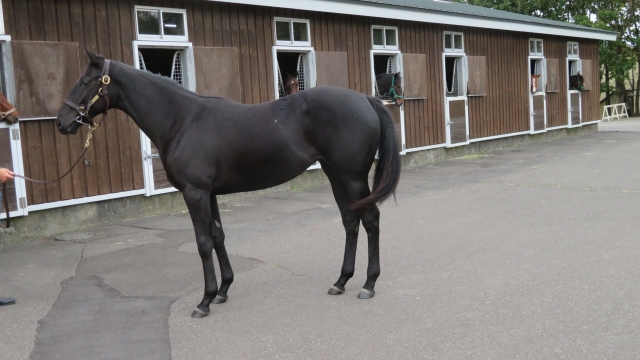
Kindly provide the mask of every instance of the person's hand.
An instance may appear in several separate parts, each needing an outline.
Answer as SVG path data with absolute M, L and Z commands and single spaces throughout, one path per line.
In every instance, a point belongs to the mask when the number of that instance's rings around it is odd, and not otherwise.
M 12 171 L 6 168 L 0 168 L 0 183 L 3 183 L 10 180 L 14 179 L 14 175 L 15 175 Z

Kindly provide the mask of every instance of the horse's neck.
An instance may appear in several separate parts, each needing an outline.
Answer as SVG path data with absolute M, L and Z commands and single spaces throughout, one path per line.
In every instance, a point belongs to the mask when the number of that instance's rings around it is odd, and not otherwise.
M 158 148 L 170 137 L 174 136 L 184 124 L 185 116 L 188 107 L 184 101 L 190 94 L 171 87 L 164 83 L 160 78 L 129 67 L 118 64 L 118 66 L 112 66 L 111 75 L 119 94 L 117 103 L 114 107 L 123 111 L 132 118 L 135 122 Z

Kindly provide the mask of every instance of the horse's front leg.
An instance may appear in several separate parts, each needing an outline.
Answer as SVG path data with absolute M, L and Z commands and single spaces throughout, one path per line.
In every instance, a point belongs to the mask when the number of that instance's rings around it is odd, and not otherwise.
M 193 188 L 188 186 L 183 192 L 184 198 L 190 214 L 194 227 L 198 249 L 202 261 L 205 284 L 204 296 L 201 302 L 192 313 L 192 317 L 199 318 L 206 316 L 210 312 L 209 305 L 216 295 L 218 290 L 212 254 L 214 244 L 212 231 L 214 226 L 212 216 L 210 194 L 208 191 Z
M 213 300 L 214 304 L 220 304 L 225 302 L 228 298 L 227 292 L 234 278 L 234 275 L 230 263 L 224 242 L 225 238 L 224 232 L 222 228 L 221 220 L 216 196 L 212 194 L 211 197 L 211 205 L 213 220 L 213 244 L 219 263 L 221 274 L 221 284 L 215 299 Z

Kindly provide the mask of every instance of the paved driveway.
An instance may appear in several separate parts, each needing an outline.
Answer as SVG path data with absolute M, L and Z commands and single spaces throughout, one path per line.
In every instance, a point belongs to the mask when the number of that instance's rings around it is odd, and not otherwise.
M 0 309 L 0 359 L 59 359 L 360 358 L 506 359 L 521 358 L 637 358 L 640 354 L 640 235 L 640 120 L 624 120 L 601 124 L 601 132 L 579 137 L 504 149 L 483 155 L 451 160 L 404 171 L 398 192 L 398 202 L 389 201 L 381 207 L 381 274 L 372 300 L 355 298 L 366 277 L 366 238 L 361 237 L 356 272 L 343 296 L 330 296 L 325 293 L 338 277 L 345 243 L 342 225 L 328 186 L 297 192 L 284 192 L 225 205 L 222 215 L 231 262 L 236 274 L 227 304 L 212 306 L 212 315 L 200 320 L 189 318 L 202 293 L 202 274 L 189 219 L 183 214 L 133 220 L 94 229 L 96 236 L 81 242 L 56 242 L 50 239 L 0 249 L 0 294 L 19 298 L 16 305 Z

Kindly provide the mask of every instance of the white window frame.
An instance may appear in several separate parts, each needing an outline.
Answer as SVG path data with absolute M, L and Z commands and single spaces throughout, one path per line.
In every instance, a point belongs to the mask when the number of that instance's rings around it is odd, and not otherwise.
M 310 19 L 303 19 L 280 17 L 274 17 L 273 22 L 273 29 L 274 43 L 278 46 L 284 46 L 307 47 L 311 47 L 311 42 Z M 293 22 L 306 23 L 307 27 L 307 35 L 308 41 L 295 41 L 293 37 Z M 276 22 L 288 22 L 291 39 L 290 41 L 277 40 L 277 35 Z
M 379 50 L 375 49 L 370 51 L 370 58 L 372 82 L 371 86 L 371 96 L 375 97 L 376 87 L 376 76 L 374 66 L 374 55 L 381 55 L 394 56 L 396 64 L 396 72 L 401 72 L 401 74 L 404 78 L 405 75 L 403 67 L 403 63 L 402 52 L 399 50 Z M 400 155 L 406 155 L 406 142 L 405 127 L 404 104 L 400 109 L 401 136 L 402 140 Z M 392 101 L 382 100 L 384 104 L 389 105 L 395 103 Z
M 371 38 L 372 48 L 374 49 L 397 50 L 399 50 L 399 44 L 398 27 L 390 26 L 385 26 L 373 25 L 371 29 Z M 384 45 L 375 45 L 373 41 L 373 33 L 374 29 L 381 29 L 383 32 L 383 37 Z M 387 29 L 395 31 L 395 39 L 396 45 L 387 45 L 386 36 L 386 31 Z
M 183 59 L 184 72 L 183 85 L 186 89 L 195 92 L 196 88 L 195 67 L 192 43 L 188 42 L 145 41 L 133 41 L 133 53 L 134 67 L 138 70 L 140 64 L 138 54 L 139 48 L 154 48 L 184 50 L 185 55 Z M 178 191 L 173 187 L 161 189 L 155 189 L 152 164 L 153 160 L 151 142 L 149 138 L 140 129 L 141 153 L 141 160 L 142 160 L 145 189 L 144 195 L 149 196 Z
M 464 36 L 464 32 L 455 32 L 445 31 L 443 37 L 443 44 L 444 52 L 460 53 L 464 53 L 465 52 L 464 48 L 465 48 L 464 44 L 465 44 Z M 454 43 L 455 45 L 455 35 L 461 35 L 462 37 L 462 48 L 460 49 L 456 49 Z M 446 36 L 451 34 L 452 38 L 452 44 L 453 48 L 447 48 L 446 45 Z
M 534 38 L 530 38 L 529 41 L 529 55 L 534 57 L 537 56 L 544 56 L 544 44 L 542 39 Z M 537 50 L 537 46 L 539 42 L 542 46 L 542 52 L 538 52 Z M 534 42 L 534 51 L 531 51 L 531 43 Z
M 12 37 L 8 35 L 0 35 L 1 51 L 2 61 L 3 67 L 0 71 L 4 72 L 4 95 L 10 103 L 14 104 L 16 99 L 15 92 L 15 84 L 13 74 L 13 68 L 10 42 Z M 20 128 L 18 123 L 10 125 L 5 122 L 0 122 L 0 128 L 7 128 L 9 129 L 13 171 L 18 174 L 25 174 L 24 169 L 22 149 L 20 137 Z M 9 212 L 11 217 L 25 216 L 28 215 L 28 207 L 26 193 L 26 185 L 24 179 L 16 177 L 14 180 L 16 195 L 18 206 L 17 210 Z M 6 213 L 2 211 L 0 218 L 6 219 Z
M 567 57 L 570 58 L 579 58 L 579 42 L 569 41 L 567 43 Z M 577 46 L 577 53 L 573 54 L 573 52 L 572 50 L 570 54 L 569 49 L 570 47 L 573 51 L 573 44 Z
M 308 67 L 306 73 L 308 77 L 304 80 L 307 82 L 305 90 L 315 87 L 317 79 L 316 70 L 315 51 L 313 47 L 303 47 L 281 46 L 272 46 L 272 53 L 273 75 L 274 73 L 273 82 L 275 93 L 275 98 L 279 99 L 278 85 L 279 87 L 278 71 L 277 52 L 307 53 L 306 64 Z
M 142 6 L 136 5 L 134 7 L 134 11 L 136 31 L 136 39 L 139 40 L 162 41 L 181 41 L 188 42 L 188 26 L 187 22 L 186 9 L 166 8 L 162 7 Z M 160 11 L 161 34 L 159 35 L 140 34 L 138 28 L 138 11 Z M 183 15 L 185 34 L 180 36 L 172 35 L 164 35 L 164 26 L 162 16 L 163 11 L 175 13 L 180 13 Z
M 538 92 L 534 94 L 529 91 L 529 99 L 530 121 L 530 133 L 533 134 L 542 133 L 547 131 L 548 120 L 547 115 L 547 100 L 546 83 L 547 79 L 546 60 L 543 55 L 531 55 L 528 58 L 529 67 L 528 65 L 529 83 L 529 89 L 531 89 L 531 61 L 533 60 L 537 61 L 540 60 L 542 64 L 541 76 L 540 78 L 544 79 L 539 84 Z M 534 129 L 533 108 L 534 96 L 543 96 L 544 110 L 544 121 L 545 129 L 536 131 Z

